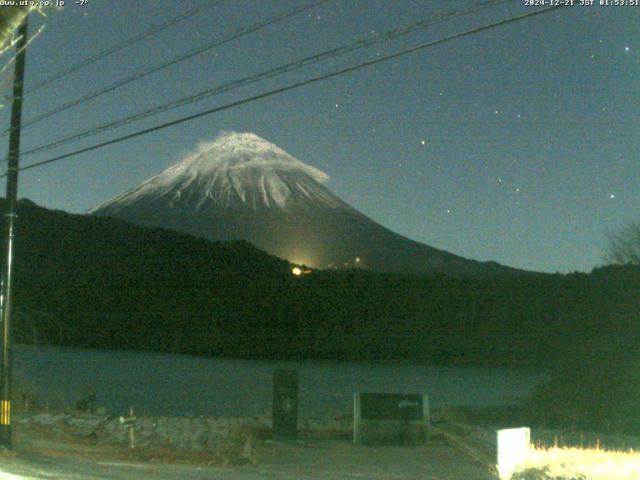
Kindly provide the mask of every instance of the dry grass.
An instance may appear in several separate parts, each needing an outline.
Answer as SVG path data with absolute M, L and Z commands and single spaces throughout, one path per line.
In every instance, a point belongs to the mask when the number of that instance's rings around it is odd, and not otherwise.
M 640 452 L 634 451 L 609 451 L 598 448 L 562 448 L 558 447 L 546 448 L 532 448 L 529 452 L 527 462 L 520 467 L 519 472 L 512 476 L 512 480 L 542 480 L 546 479 L 561 480 L 584 480 L 640 480 Z

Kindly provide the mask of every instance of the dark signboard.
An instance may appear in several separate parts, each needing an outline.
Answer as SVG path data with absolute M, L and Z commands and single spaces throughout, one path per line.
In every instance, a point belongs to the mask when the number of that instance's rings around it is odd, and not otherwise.
M 360 410 L 362 419 L 407 420 L 424 420 L 423 401 L 423 395 L 417 394 L 400 394 L 378 393 L 360 393 Z
M 297 437 L 298 421 L 298 375 L 297 371 L 293 370 L 280 369 L 275 371 L 273 377 L 273 402 L 272 406 L 273 434 L 274 438 L 289 439 Z

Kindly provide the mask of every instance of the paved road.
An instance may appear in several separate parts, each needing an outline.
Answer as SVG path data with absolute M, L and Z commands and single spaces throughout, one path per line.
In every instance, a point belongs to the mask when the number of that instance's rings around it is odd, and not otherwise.
M 116 459 L 77 456 L 67 452 L 59 453 L 22 452 L 15 457 L 0 457 L 0 480 L 42 479 L 51 480 L 109 480 L 113 479 L 132 480 L 166 480 L 173 479 L 196 480 L 325 480 L 333 479 L 356 480 L 489 480 L 493 478 L 481 465 L 475 463 L 453 448 L 443 444 L 434 444 L 417 447 L 356 447 L 345 441 L 325 441 L 300 445 L 293 444 L 263 445 L 257 448 L 258 464 L 252 465 L 222 467 L 216 466 L 149 463 Z

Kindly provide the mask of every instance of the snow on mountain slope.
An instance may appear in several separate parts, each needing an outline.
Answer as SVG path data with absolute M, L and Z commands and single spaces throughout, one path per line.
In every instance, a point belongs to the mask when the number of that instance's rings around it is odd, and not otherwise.
M 137 187 L 93 209 L 91 213 L 107 208 L 134 204 L 139 200 L 149 196 L 161 197 L 175 203 L 187 202 L 196 211 L 213 205 L 225 208 L 237 207 L 241 204 L 255 210 L 275 207 L 286 209 L 289 203 L 316 203 L 331 207 L 339 207 L 343 202 L 320 185 L 329 179 L 325 173 L 298 160 L 277 146 L 251 133 L 229 133 L 218 136 L 213 142 L 201 145 L 197 152 L 146 181 Z
M 325 173 L 296 159 L 277 146 L 251 133 L 230 132 L 218 136 L 214 141 L 201 145 L 197 152 L 130 190 L 92 209 L 89 214 L 117 217 L 140 225 L 165 228 L 187 233 L 210 240 L 247 240 L 263 250 L 293 262 L 320 268 L 368 268 L 374 270 L 420 274 L 439 273 L 461 276 L 468 275 L 491 275 L 516 271 L 492 262 L 482 263 L 460 257 L 401 236 L 387 229 L 348 205 L 323 185 L 329 180 Z

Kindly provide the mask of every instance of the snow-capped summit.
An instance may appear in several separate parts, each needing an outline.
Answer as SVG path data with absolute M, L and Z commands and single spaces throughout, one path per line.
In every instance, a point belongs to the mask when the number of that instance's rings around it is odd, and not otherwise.
M 282 209 L 306 203 L 318 202 L 330 207 L 338 207 L 342 202 L 321 185 L 330 178 L 325 173 L 298 160 L 277 146 L 254 134 L 229 132 L 219 135 L 214 141 L 201 144 L 196 152 L 133 189 L 93 209 L 90 213 L 134 203 L 150 195 L 160 197 L 174 205 L 180 205 L 197 211 L 210 207 L 235 208 L 246 206 L 256 210 L 275 207 Z
M 118 217 L 136 224 L 177 230 L 210 240 L 247 240 L 263 250 L 295 263 L 318 268 L 367 268 L 375 270 L 414 273 L 441 273 L 457 275 L 495 274 L 512 270 L 492 262 L 482 263 L 465 259 L 403 237 L 388 230 L 345 203 L 324 185 L 329 179 L 327 174 L 295 158 L 277 146 L 252 133 L 227 132 L 220 135 L 211 142 L 203 144 L 192 154 L 136 187 L 91 210 L 89 214 Z
M 220 135 L 212 142 L 202 144 L 196 153 L 174 167 L 189 175 L 195 174 L 216 176 L 222 174 L 242 180 L 246 180 L 245 173 L 250 172 L 259 172 L 263 174 L 291 172 L 307 175 L 319 182 L 325 183 L 329 178 L 325 173 L 298 160 L 277 146 L 252 133 L 242 133 L 228 132 Z

